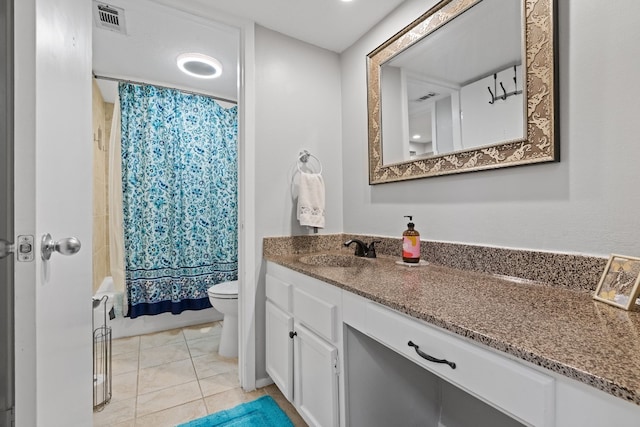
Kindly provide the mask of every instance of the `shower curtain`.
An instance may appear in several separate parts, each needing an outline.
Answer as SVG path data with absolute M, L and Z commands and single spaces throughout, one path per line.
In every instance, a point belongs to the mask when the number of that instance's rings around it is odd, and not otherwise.
M 125 243 L 125 275 L 130 318 L 167 312 L 178 314 L 184 310 L 196 310 L 210 307 L 207 291 L 209 287 L 218 283 L 237 279 L 237 107 L 226 109 L 210 98 L 157 87 L 120 83 L 123 216 Z

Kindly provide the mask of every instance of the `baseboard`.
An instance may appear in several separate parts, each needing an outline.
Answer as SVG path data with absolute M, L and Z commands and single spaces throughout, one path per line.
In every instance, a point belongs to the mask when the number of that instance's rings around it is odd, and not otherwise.
M 267 378 L 256 379 L 255 385 L 256 383 L 256 388 L 259 389 L 270 385 L 274 383 L 272 379 L 269 377 L 265 377 Z

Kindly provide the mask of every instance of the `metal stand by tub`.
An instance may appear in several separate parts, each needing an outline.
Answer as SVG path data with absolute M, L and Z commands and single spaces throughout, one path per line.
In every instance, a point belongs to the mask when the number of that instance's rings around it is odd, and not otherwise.
M 98 299 L 93 299 L 93 314 L 92 319 L 93 341 L 93 407 L 94 411 L 100 411 L 110 402 L 112 395 L 112 340 L 111 327 L 107 327 L 107 303 L 109 296 L 105 295 Z M 95 328 L 95 316 L 96 310 L 101 304 L 105 308 L 103 309 L 102 324 Z

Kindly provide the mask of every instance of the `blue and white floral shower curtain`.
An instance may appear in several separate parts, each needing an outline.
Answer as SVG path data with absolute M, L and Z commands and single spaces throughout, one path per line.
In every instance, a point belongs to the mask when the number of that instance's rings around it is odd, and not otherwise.
M 120 83 L 119 88 L 121 110 L 122 150 L 122 176 L 125 242 L 125 275 L 130 318 L 167 312 L 177 314 L 185 310 L 195 310 L 210 307 L 207 290 L 212 285 L 237 278 L 237 106 L 226 110 L 212 99 L 171 89 Z

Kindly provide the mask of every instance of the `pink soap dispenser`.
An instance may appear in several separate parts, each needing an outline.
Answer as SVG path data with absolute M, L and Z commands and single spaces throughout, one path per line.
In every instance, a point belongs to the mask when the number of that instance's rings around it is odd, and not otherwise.
M 404 262 L 409 263 L 419 263 L 420 259 L 420 235 L 418 231 L 414 229 L 415 224 L 412 221 L 412 216 L 406 216 L 404 217 L 409 218 L 408 229 L 403 232 L 403 252 L 402 256 Z

